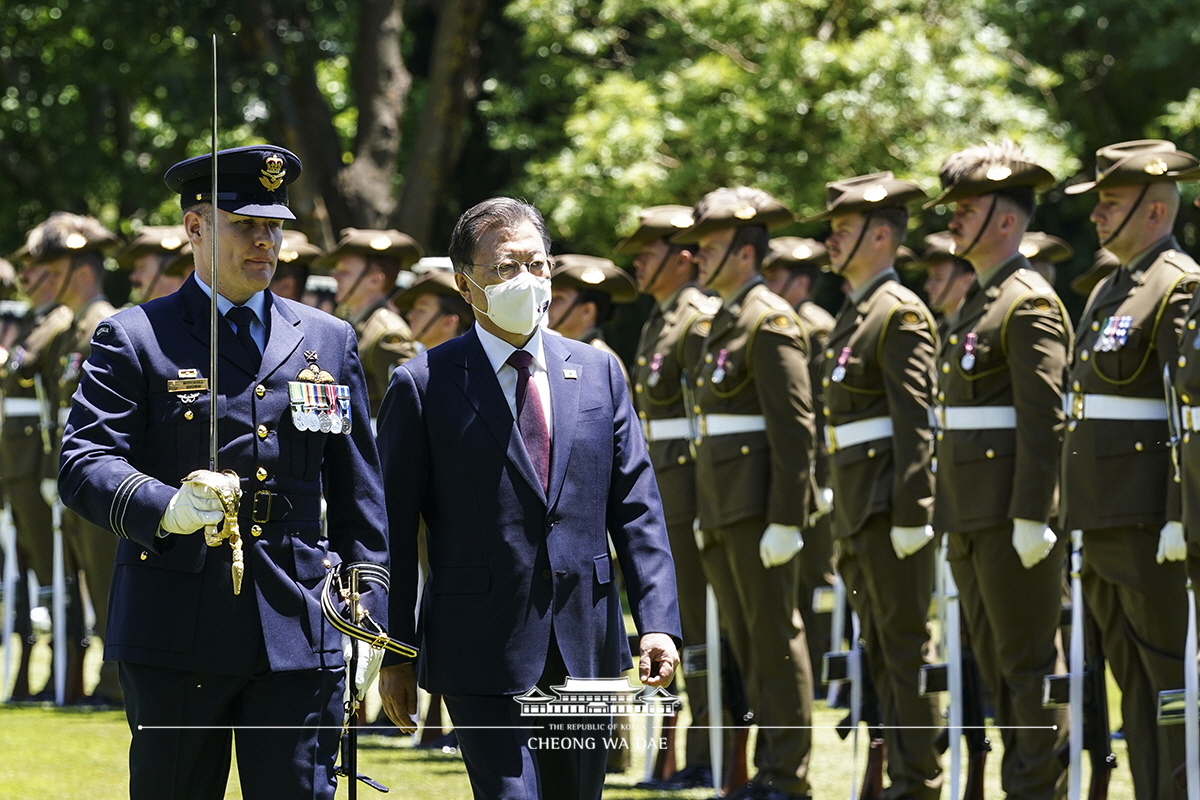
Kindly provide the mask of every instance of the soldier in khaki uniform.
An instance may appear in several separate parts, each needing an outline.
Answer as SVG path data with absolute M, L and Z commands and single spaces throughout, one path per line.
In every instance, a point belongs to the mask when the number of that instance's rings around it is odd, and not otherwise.
M 1122 694 L 1122 717 L 1137 798 L 1181 798 L 1184 794 L 1171 775 L 1184 756 L 1183 727 L 1156 725 L 1157 692 L 1181 686 L 1186 613 L 1183 534 L 1180 489 L 1172 470 L 1163 381 L 1197 357 L 1194 347 L 1180 348 L 1179 337 L 1200 273 L 1195 261 L 1184 253 L 1171 233 L 1180 202 L 1176 181 L 1187 180 L 1200 161 L 1163 140 L 1143 140 L 1107 146 L 1097 152 L 1096 179 L 1066 187 L 1067 193 L 1097 192 L 1097 203 L 1091 215 L 1101 244 L 1120 260 L 1120 266 L 1093 290 L 1080 322 L 1067 407 L 1069 417 L 1064 446 L 1063 529 L 1082 532 L 1084 593 L 1101 629 L 1103 649 Z
M 98 324 L 117 311 L 103 295 L 104 260 L 101 250 L 114 237 L 94 218 L 63 214 L 52 218 L 55 235 L 63 239 L 73 235 L 85 238 L 94 245 L 85 251 L 58 257 L 46 263 L 51 279 L 59 287 L 58 298 L 72 313 L 71 325 L 57 336 L 49 346 L 47 364 L 53 377 L 48 395 L 54 404 L 52 415 L 57 425 L 50 462 L 57 465 L 62 432 L 82 373 L 82 366 L 91 351 L 91 338 Z M 64 508 L 63 517 L 64 539 L 74 566 L 83 571 L 95 616 L 94 634 L 102 639 L 105 635 L 109 590 L 119 538 Z M 116 662 L 105 662 L 101 669 L 100 681 L 88 701 L 97 705 L 120 703 L 123 699 Z M 42 480 L 42 494 L 49 505 L 59 502 L 56 475 Z
M 1028 260 L 1032 268 L 1042 276 L 1051 287 L 1055 286 L 1057 278 L 1057 265 L 1070 260 L 1074 255 L 1073 249 L 1064 239 L 1037 231 L 1031 231 L 1024 234 L 1019 249 L 1020 254 Z
M 601 327 L 612 318 L 615 304 L 625 304 L 634 301 L 638 294 L 637 287 L 628 274 L 609 259 L 579 254 L 562 254 L 554 257 L 555 266 L 552 275 L 552 297 L 547 319 L 550 328 L 570 339 L 586 342 L 616 358 L 629 384 L 628 372 L 620 358 L 606 343 Z
M 690 429 L 685 402 L 685 385 L 689 380 L 688 370 L 699 360 L 703 344 L 720 301 L 705 294 L 695 285 L 696 271 L 692 245 L 671 244 L 670 236 L 692 225 L 691 207 L 668 205 L 645 208 L 639 215 L 639 227 L 613 250 L 617 255 L 633 255 L 638 289 L 656 300 L 642 331 L 633 369 L 634 399 L 645 433 L 662 500 L 675 568 L 684 649 L 705 644 L 705 580 L 693 528 L 696 512 L 695 463 L 690 451 Z M 655 786 L 662 791 L 712 785 L 710 741 L 705 727 L 709 710 L 706 681 L 698 676 L 692 681 L 685 672 L 686 696 L 693 723 L 686 736 L 686 767 Z
M 342 231 L 342 238 L 332 250 L 314 262 L 316 269 L 330 268 L 338 286 L 339 315 L 352 324 L 358 337 L 358 354 L 364 370 L 369 394 L 372 420 L 376 416 L 390 380 L 392 369 L 416 355 L 416 350 L 408 324 L 388 304 L 400 270 L 411 268 L 423 255 L 421 247 L 407 235 L 393 230 L 367 230 L 348 228 Z
M 45 258 L 66 249 L 66 242 L 46 241 L 40 226 L 29 232 L 26 245 L 13 256 L 22 290 L 31 303 L 31 310 L 25 315 L 0 370 L 0 388 L 3 394 L 3 424 L 0 433 L 0 474 L 14 520 L 20 574 L 32 568 L 40 585 L 50 586 L 52 581 L 53 547 L 51 511 L 39 491 L 40 478 L 53 474 L 56 466 L 45 452 L 34 375 L 47 373 L 46 352 L 53 339 L 70 324 L 71 312 L 56 300 L 58 288 L 47 272 Z M 29 655 L 36 640 L 29 618 L 28 594 L 22 582 L 18 595 L 16 629 L 23 636 L 24 645 L 12 695 L 13 700 L 29 699 L 31 693 L 28 681 Z M 52 699 L 53 684 L 51 679 L 45 686 Z
M 814 476 L 818 491 L 815 497 L 818 509 L 810 518 L 803 532 L 804 546 L 799 557 L 798 606 L 805 621 L 806 637 L 814 676 L 821 674 L 824 653 L 832 650 L 830 615 L 812 613 L 814 590 L 831 585 L 833 548 L 830 517 L 832 492 L 828 478 L 828 454 L 824 444 L 824 393 L 820 384 L 826 343 L 834 325 L 834 317 L 812 300 L 820 276 L 830 263 L 825 245 L 813 239 L 794 237 L 775 237 L 770 240 L 770 251 L 763 261 L 762 274 L 768 288 L 793 307 L 810 343 L 809 371 L 816 425 Z
M 768 250 L 768 229 L 793 221 L 791 212 L 760 189 L 734 188 L 711 191 L 694 207 L 694 225 L 671 239 L 676 243 L 697 243 L 701 285 L 719 294 L 723 304 L 715 316 L 691 385 L 698 436 L 695 441 L 699 535 L 704 573 L 714 589 L 759 730 L 754 759 L 758 771 L 752 782 L 732 797 L 771 800 L 808 796 L 813 686 L 802 617 L 796 607 L 796 554 L 803 545 L 801 530 L 814 506 L 812 470 L 814 423 L 808 368 L 809 344 L 793 308 L 766 287 L 757 271 Z
M 944 339 L 945 326 L 962 304 L 971 285 L 975 283 L 974 271 L 969 261 L 957 257 L 953 251 L 953 239 L 948 232 L 938 232 L 925 236 L 926 248 L 918 261 L 928 270 L 923 288 L 929 307 L 939 320 L 939 339 Z
M 941 793 L 942 773 L 933 742 L 939 720 L 935 700 L 919 696 L 917 680 L 929 643 L 927 616 L 933 589 L 934 553 L 930 523 L 933 490 L 930 463 L 929 408 L 932 396 L 936 331 L 932 315 L 916 294 L 900 284 L 894 257 L 908 230 L 908 204 L 926 198 L 918 186 L 883 171 L 827 184 L 827 209 L 805 221 L 830 220 L 831 232 L 826 241 L 833 271 L 847 280 L 850 289 L 825 348 L 821 384 L 825 394 L 826 440 L 829 449 L 836 565 L 860 622 L 869 673 L 879 699 L 887 751 L 887 771 L 891 784 L 880 797 L 933 800 Z
M 393 298 L 393 304 L 404 317 L 412 329 L 414 338 L 424 349 L 430 349 L 442 343 L 465 333 L 472 323 L 473 315 L 469 304 L 464 301 L 454 282 L 452 269 L 435 268 L 428 271 L 409 287 Z
M 315 261 L 323 255 L 323 250 L 308 240 L 307 235 L 300 231 L 285 230 L 279 252 L 277 268 L 269 287 L 273 294 L 293 300 L 301 302 L 307 283 L 311 268 Z
M 1051 187 L 1055 178 L 1009 142 L 976 146 L 951 155 L 943 164 L 940 176 L 943 193 L 930 204 L 955 204 L 949 227 L 956 254 L 972 263 L 976 279 L 957 314 L 949 321 L 938 357 L 937 458 L 934 526 L 949 535 L 948 556 L 959 592 L 959 602 L 1003 740 L 1002 785 L 1009 797 L 1050 798 L 1063 767 L 1054 753 L 1062 716 L 1041 707 L 1042 676 L 1056 672 L 1057 656 L 1055 641 L 1060 616 L 1065 546 L 1048 527 L 1057 511 L 1057 476 L 1063 422 L 1062 393 L 1071 340 L 1070 322 L 1056 293 L 1019 250 L 1035 205 L 1035 191 Z
M 182 225 L 174 226 L 143 226 L 134 240 L 116 254 L 116 260 L 119 268 L 129 271 L 129 279 L 132 289 L 132 300 L 137 303 L 143 303 L 174 292 L 180 287 L 187 276 L 168 274 L 167 265 L 173 261 L 188 240 Z

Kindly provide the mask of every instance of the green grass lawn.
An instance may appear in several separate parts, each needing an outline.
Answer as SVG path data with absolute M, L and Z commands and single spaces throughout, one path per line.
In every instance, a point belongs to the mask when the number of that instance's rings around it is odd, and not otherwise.
M 89 800 L 119 800 L 128 796 L 126 760 L 130 733 L 122 712 L 6 706 L 0 706 L 0 799 L 53 798 Z M 471 796 L 461 759 L 456 755 L 411 748 L 411 737 L 364 736 L 360 740 L 360 771 L 391 787 L 390 797 L 430 800 L 460 800 Z M 847 797 L 851 779 L 860 780 L 862 776 L 851 771 L 853 762 L 861 774 L 866 739 L 860 737 L 858 757 L 854 760 L 850 742 L 839 740 L 833 727 L 845 713 L 817 704 L 810 771 L 816 799 Z M 613 800 L 649 800 L 660 795 L 631 788 L 641 779 L 644 761 L 638 752 L 626 774 L 609 776 L 604 797 Z M 1133 795 L 1125 760 L 1124 741 L 1114 741 L 1119 767 L 1108 790 L 1110 800 L 1132 799 Z M 1001 798 L 998 773 L 1001 753 L 997 734 L 993 732 L 993 751 L 987 763 L 987 797 Z M 35 653 L 34 688 L 45 680 L 48 659 L 40 642 Z M 99 652 L 89 652 L 88 668 L 94 682 L 99 660 Z M 234 768 L 226 798 L 241 798 Z M 1119 720 L 1116 689 L 1109 681 L 1113 721 Z M 696 790 L 672 796 L 682 798 L 704 798 L 712 793 Z M 361 798 L 383 797 L 368 787 L 360 786 Z M 338 797 L 348 796 L 344 785 L 339 788 Z M 372 716 L 378 700 L 368 704 Z M 942 764 L 949 767 L 948 753 Z

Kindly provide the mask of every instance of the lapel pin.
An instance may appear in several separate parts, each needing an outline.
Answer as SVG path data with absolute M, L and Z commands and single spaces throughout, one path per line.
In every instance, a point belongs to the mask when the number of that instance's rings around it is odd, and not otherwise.
M 578 375 L 576 369 L 571 369 L 563 368 L 563 375 L 564 379 L 577 379 Z

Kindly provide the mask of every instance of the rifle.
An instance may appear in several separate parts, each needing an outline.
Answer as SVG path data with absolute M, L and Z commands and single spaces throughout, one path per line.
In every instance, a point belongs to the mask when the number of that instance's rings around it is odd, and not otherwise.
M 866 722 L 869 738 L 868 753 L 860 791 L 857 795 L 863 800 L 876 800 L 881 793 L 886 751 L 882 730 L 882 713 L 875 688 L 864 663 L 867 656 L 860 640 L 860 629 L 857 614 L 852 614 L 853 648 L 848 651 L 825 654 L 822 679 L 827 683 L 848 682 L 850 686 L 850 711 L 834 728 L 843 741 L 853 735 L 853 748 L 852 773 L 857 759 L 857 741 L 859 722 Z M 850 792 L 852 800 L 856 797 L 853 785 Z
M 1043 706 L 1052 707 L 1068 704 L 1070 708 L 1070 734 L 1067 744 L 1059 749 L 1058 758 L 1070 770 L 1068 800 L 1078 800 L 1082 795 L 1082 752 L 1087 750 L 1092 769 L 1087 795 L 1088 800 L 1102 800 L 1106 798 L 1111 775 L 1117 764 L 1111 745 L 1104 657 L 1099 626 L 1083 598 L 1079 576 L 1082 560 L 1081 531 L 1072 531 L 1071 575 L 1072 591 L 1071 616 L 1070 675 L 1063 692 L 1063 676 L 1047 675 L 1043 683 Z
M 4 608 L 2 628 L 4 650 L 3 677 L 2 691 L 8 692 L 12 676 L 13 649 L 11 642 L 15 627 L 18 567 L 14 525 L 8 500 L 5 498 L 0 514 L 0 546 L 3 550 L 4 557 L 3 576 L 3 592 L 2 597 Z M 11 694 L 2 698 L 6 701 L 11 698 Z
M 51 505 L 53 541 L 52 612 L 53 672 L 56 705 L 61 706 L 65 704 L 66 676 L 66 590 L 65 557 L 62 524 L 62 507 L 60 499 Z M 34 376 L 35 389 L 39 411 L 39 426 L 43 443 L 43 454 L 49 459 L 53 454 L 52 433 L 54 418 L 41 374 L 37 372 Z
M 1190 576 L 1187 581 L 1188 617 L 1184 650 L 1184 689 L 1159 691 L 1157 719 L 1159 725 L 1184 723 L 1185 727 L 1185 760 L 1174 772 L 1174 776 L 1185 788 L 1188 800 L 1198 800 L 1200 796 L 1200 676 L 1196 659 L 1198 649 L 1196 599 L 1193 582 Z

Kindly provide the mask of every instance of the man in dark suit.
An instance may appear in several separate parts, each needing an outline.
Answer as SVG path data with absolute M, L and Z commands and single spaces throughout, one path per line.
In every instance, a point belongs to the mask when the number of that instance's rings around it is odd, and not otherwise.
M 168 186 L 181 194 L 185 226 L 197 260 L 197 272 L 173 295 L 121 312 L 98 324 L 65 430 L 59 484 L 63 501 L 73 511 L 120 536 L 110 595 L 105 659 L 119 661 L 131 733 L 131 798 L 221 798 L 225 794 L 234 726 L 242 791 L 248 797 L 333 798 L 344 678 L 343 641 L 320 612 L 320 589 L 329 562 L 388 564 L 378 457 L 369 431 L 367 395 L 351 326 L 267 291 L 281 243 L 281 220 L 294 218 L 286 203 L 286 185 L 300 173 L 300 161 L 287 150 L 263 145 L 220 152 L 220 193 L 214 210 L 209 191 L 210 155 L 179 163 L 167 173 Z M 219 242 L 217 277 L 219 371 L 215 381 L 209 371 L 212 236 Z M 238 474 L 190 473 L 209 464 L 209 391 L 218 390 L 218 467 Z M 210 548 L 198 529 L 223 522 L 229 535 L 234 515 L 240 529 L 244 574 L 234 571 L 238 549 L 217 537 Z M 386 625 L 386 597 L 371 588 L 362 599 L 373 620 Z M 225 518 L 215 489 L 242 495 Z M 328 500 L 327 533 L 322 532 L 322 497 Z
M 534 732 L 513 697 L 536 686 L 546 693 L 572 679 L 615 678 L 631 665 L 608 542 L 610 537 L 624 575 L 631 613 L 641 635 L 639 671 L 642 682 L 655 687 L 669 684 L 676 665 L 679 625 L 674 574 L 658 492 L 642 434 L 617 361 L 589 345 L 544 334 L 541 327 L 550 299 L 549 239 L 541 215 L 530 205 L 499 197 L 470 208 L 458 221 L 449 248 L 458 287 L 476 313 L 472 330 L 402 365 L 395 372 L 378 421 L 394 561 L 391 611 L 399 638 L 414 635 L 418 517 L 427 524 L 430 574 L 421 598 L 421 657 L 417 663 L 386 663 L 380 685 L 385 711 L 400 726 L 411 729 L 418 675 L 424 689 L 445 695 L 476 798 L 597 798 L 603 789 L 605 754 L 593 731 Z

